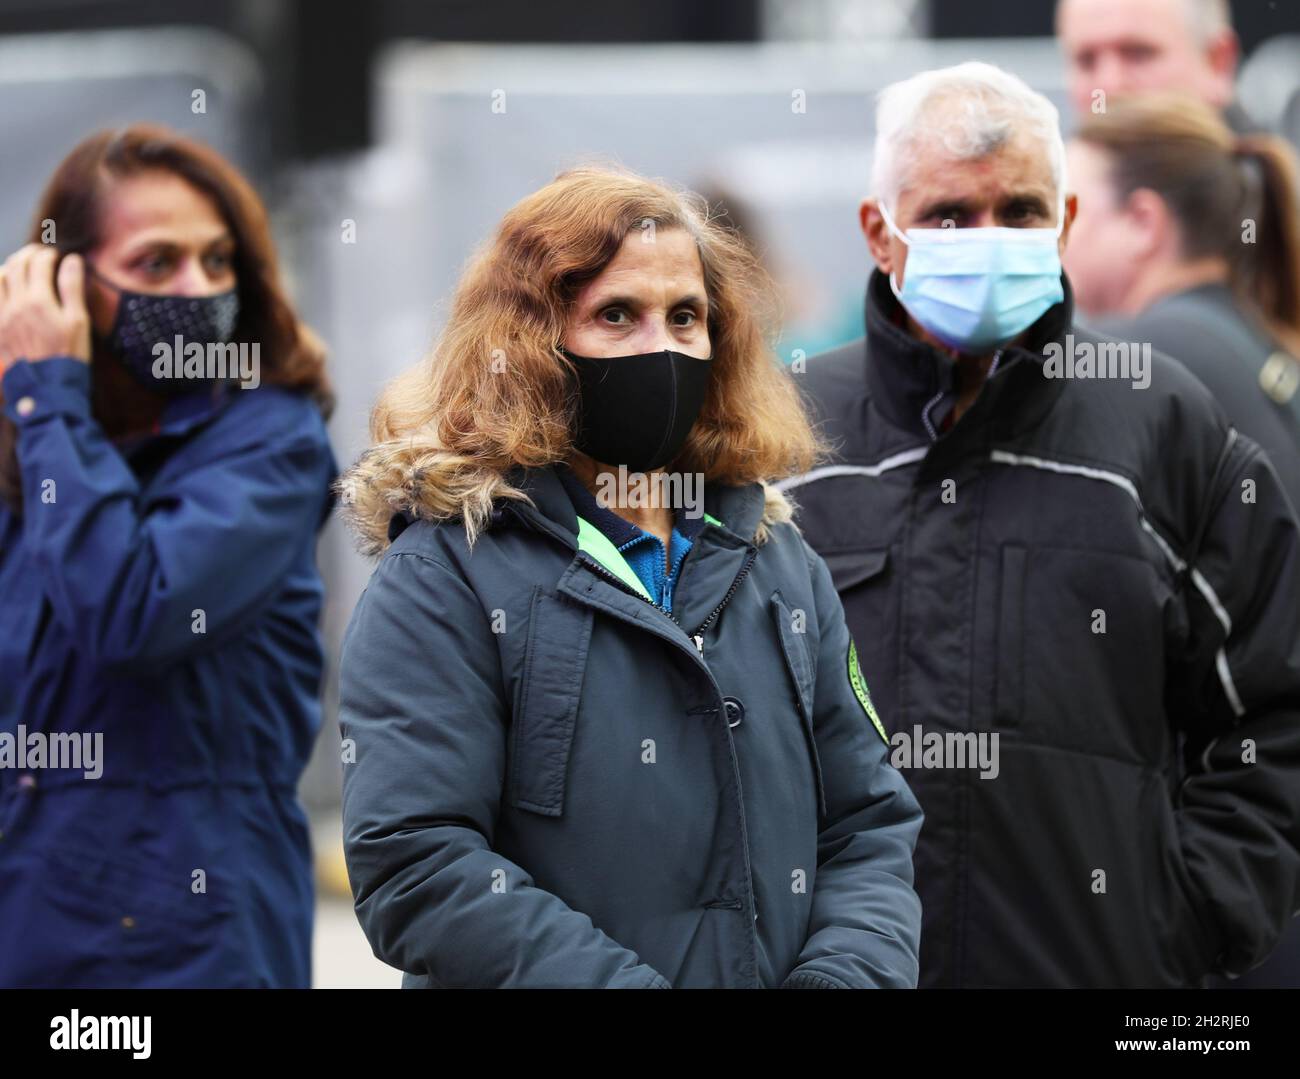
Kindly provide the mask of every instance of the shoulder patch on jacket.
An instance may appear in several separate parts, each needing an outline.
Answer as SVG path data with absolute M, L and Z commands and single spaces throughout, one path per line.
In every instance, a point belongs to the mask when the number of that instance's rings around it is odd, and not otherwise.
M 850 637 L 848 656 L 848 667 L 849 679 L 856 697 L 875 728 L 888 746 L 889 740 L 886 731 L 874 707 L 858 662 L 855 641 Z

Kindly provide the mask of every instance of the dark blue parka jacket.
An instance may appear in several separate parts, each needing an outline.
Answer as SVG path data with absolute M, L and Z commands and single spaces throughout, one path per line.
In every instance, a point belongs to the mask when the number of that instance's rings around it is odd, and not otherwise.
M 912 854 L 923 815 L 900 774 L 892 768 L 851 659 L 851 641 L 828 571 L 790 523 L 773 523 L 763 545 L 754 541 L 766 505 L 763 486 L 705 485 L 707 522 L 682 564 L 671 615 L 637 592 L 596 531 L 581 522 L 553 467 L 512 473 L 534 504 L 503 499 L 470 553 L 462 523 L 394 520 L 395 536 L 356 608 L 345 639 L 341 672 L 345 848 L 358 916 L 377 956 L 405 972 L 403 987 L 911 987 L 917 979 L 920 906 L 912 885 Z
M 308 986 L 313 895 L 309 836 L 295 791 L 319 726 L 318 692 L 323 660 L 316 627 L 323 595 L 314 555 L 316 533 L 329 507 L 335 465 L 318 408 L 303 396 L 270 385 L 172 398 L 155 434 L 115 447 L 90 413 L 90 365 L 68 358 L 16 363 L 4 375 L 5 412 L 17 426 L 24 504 L 21 517 L 0 507 L 0 863 L 0 986 Z M 84 736 L 101 735 L 97 768 L 52 768 L 33 754 L 60 734 L 95 752 Z

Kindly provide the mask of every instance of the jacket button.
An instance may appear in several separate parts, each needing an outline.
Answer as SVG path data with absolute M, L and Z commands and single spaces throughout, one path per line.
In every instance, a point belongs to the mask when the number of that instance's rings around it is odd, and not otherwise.
M 16 411 L 19 416 L 26 417 L 32 414 L 36 407 L 36 401 L 30 396 L 24 396 L 17 401 L 14 406 Z
M 744 706 L 739 699 L 728 696 L 723 698 L 723 711 L 729 727 L 734 728 L 740 724 L 744 717 Z

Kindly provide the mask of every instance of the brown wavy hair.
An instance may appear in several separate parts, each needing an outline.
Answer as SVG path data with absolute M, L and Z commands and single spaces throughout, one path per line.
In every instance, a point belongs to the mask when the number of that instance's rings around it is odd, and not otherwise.
M 580 289 L 612 261 L 626 237 L 637 228 L 686 228 L 697 244 L 707 294 L 713 370 L 707 399 L 680 455 L 666 468 L 703 474 L 705 481 L 737 485 L 770 481 L 807 471 L 828 449 L 810 424 L 797 388 L 769 346 L 776 328 L 774 290 L 756 255 L 739 235 L 710 219 L 708 206 L 695 195 L 620 169 L 588 166 L 567 171 L 514 206 L 466 269 L 455 292 L 448 322 L 429 356 L 387 385 L 371 416 L 372 445 L 337 483 L 343 515 L 358 535 L 362 552 L 375 555 L 387 548 L 389 520 L 399 511 L 430 520 L 462 519 L 470 545 L 487 524 L 495 498 L 529 499 L 504 476 L 512 466 L 539 467 L 566 460 L 571 454 L 576 402 L 569 379 L 572 367 L 561 352 L 570 309 Z M 790 520 L 790 505 L 769 486 L 765 521 Z
M 1264 133 L 1235 135 L 1216 111 L 1199 101 L 1168 91 L 1113 100 L 1105 113 L 1086 116 L 1074 137 L 1107 154 L 1112 190 L 1121 202 L 1138 189 L 1148 189 L 1160 196 L 1178 224 L 1181 251 L 1186 257 L 1217 256 L 1227 261 L 1230 287 L 1241 306 L 1256 312 L 1280 343 L 1295 357 L 1300 359 L 1300 200 L 1294 151 L 1282 138 Z M 1256 223 L 1256 243 L 1243 243 L 1242 227 L 1248 218 Z
M 235 240 L 234 260 L 241 312 L 233 341 L 260 344 L 262 381 L 309 394 L 327 418 L 332 413 L 335 398 L 325 368 L 325 345 L 295 314 L 282 285 L 266 209 L 251 185 L 231 163 L 209 146 L 160 125 L 134 124 L 118 131 L 104 130 L 88 136 L 57 166 L 38 203 L 28 242 L 42 242 L 47 220 L 54 223 L 59 255 L 92 251 L 100 242 L 104 207 L 116 181 L 141 172 L 161 169 L 179 176 L 214 200 Z M 0 496 L 21 515 L 21 479 L 16 453 L 16 432 L 9 418 L 0 413 Z M 97 351 L 91 363 L 114 362 Z

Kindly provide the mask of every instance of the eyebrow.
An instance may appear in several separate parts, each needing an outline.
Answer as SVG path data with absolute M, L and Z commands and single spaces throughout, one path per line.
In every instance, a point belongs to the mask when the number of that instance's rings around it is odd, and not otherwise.
M 1004 207 L 1016 204 L 1022 204 L 1031 209 L 1044 215 L 1049 214 L 1049 203 L 1041 194 L 1034 192 L 1023 192 L 1010 195 L 1001 202 L 999 206 Z
M 620 306 L 637 309 L 643 306 L 642 301 L 629 295 L 613 295 L 605 297 L 597 297 L 593 300 L 591 305 L 593 309 L 602 309 L 608 307 Z M 693 306 L 702 310 L 708 310 L 708 301 L 694 293 L 690 293 L 680 298 L 671 305 L 674 308 L 685 306 Z
M 960 199 L 939 199 L 923 206 L 915 215 L 918 220 L 934 217 L 955 217 L 971 211 L 972 205 L 971 201 Z M 1047 201 L 1037 192 L 1018 192 L 1009 195 L 999 201 L 998 205 L 999 209 L 1016 204 L 1022 204 L 1042 214 L 1047 214 L 1049 209 Z
M 954 217 L 971 209 L 971 203 L 965 200 L 957 199 L 939 199 L 924 205 L 916 214 L 918 220 L 936 216 L 945 217 Z
M 172 239 L 161 237 L 146 237 L 128 244 L 125 250 L 127 258 L 155 249 L 161 249 L 171 251 L 178 250 L 185 246 Z M 234 235 L 229 231 L 225 231 L 203 243 L 201 249 L 205 251 L 221 246 L 232 245 L 236 243 Z

